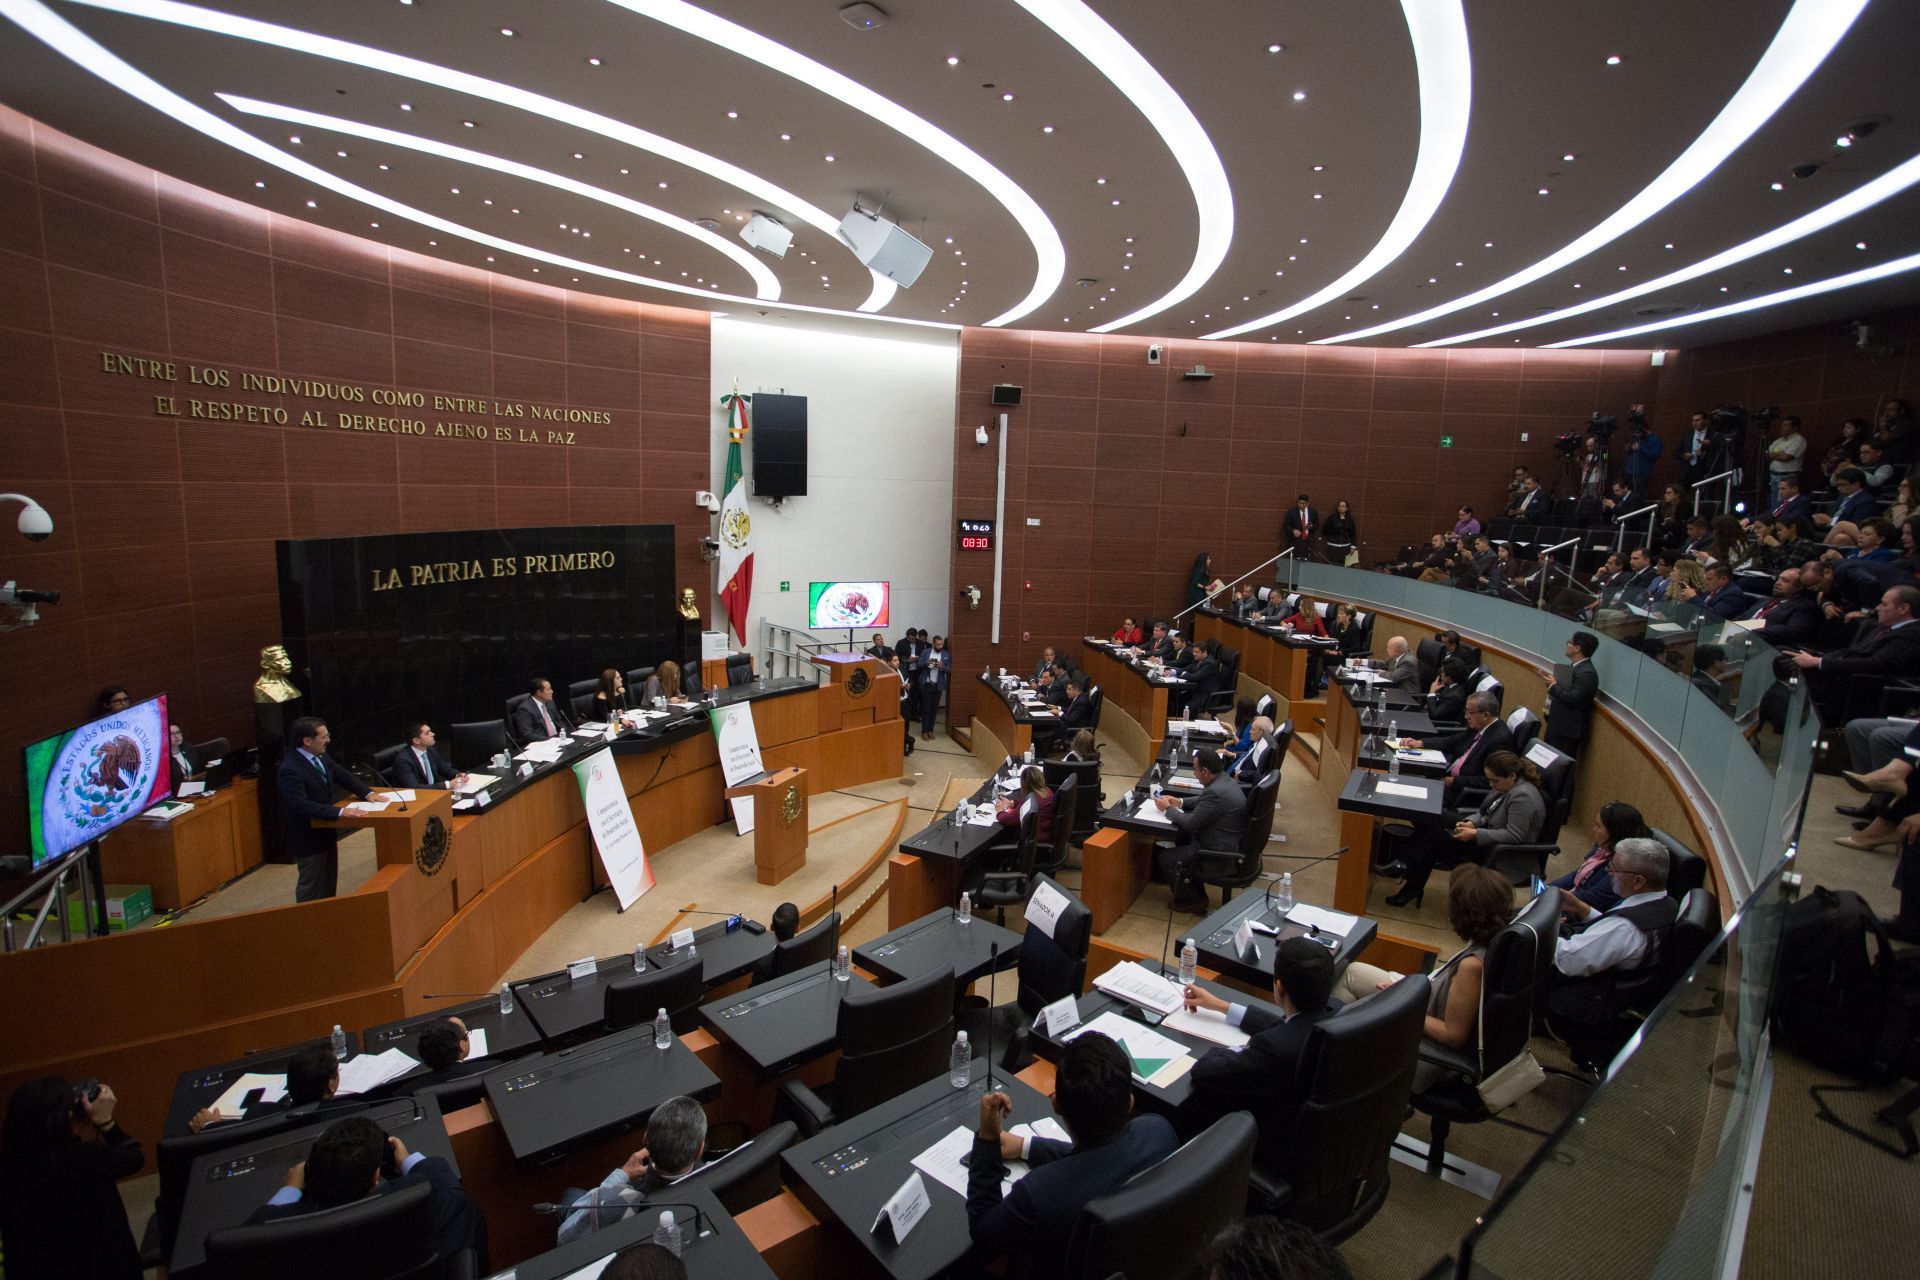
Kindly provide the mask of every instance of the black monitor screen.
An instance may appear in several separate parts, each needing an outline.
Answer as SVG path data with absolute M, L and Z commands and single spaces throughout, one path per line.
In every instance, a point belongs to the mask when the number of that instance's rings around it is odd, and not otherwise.
M 807 397 L 762 392 L 755 395 L 752 401 L 753 490 L 756 496 L 771 498 L 807 495 L 808 472 L 807 429 Z

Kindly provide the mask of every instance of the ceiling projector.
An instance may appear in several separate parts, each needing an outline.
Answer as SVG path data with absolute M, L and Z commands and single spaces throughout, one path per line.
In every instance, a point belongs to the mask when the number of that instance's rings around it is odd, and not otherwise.
M 856 204 L 839 226 L 838 234 L 860 261 L 872 270 L 893 280 L 903 287 L 911 287 L 930 261 L 933 252 L 929 247 L 878 214 L 865 212 Z
M 778 258 L 783 258 L 792 242 L 794 234 L 784 225 L 756 211 L 738 233 L 740 238 L 752 248 L 764 251 Z

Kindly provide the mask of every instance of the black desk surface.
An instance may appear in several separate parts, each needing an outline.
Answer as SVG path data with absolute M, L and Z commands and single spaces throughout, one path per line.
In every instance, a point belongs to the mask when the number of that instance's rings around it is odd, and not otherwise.
M 559 1152 L 580 1139 L 641 1128 L 658 1104 L 683 1093 L 705 1102 L 718 1095 L 719 1079 L 675 1037 L 665 1050 L 654 1047 L 651 1022 L 568 1049 L 522 1059 L 505 1069 L 494 1069 L 484 1077 L 486 1093 L 516 1160 L 530 1163 Z
M 1011 840 L 1015 832 L 997 822 L 989 824 L 961 824 L 956 821 L 955 810 L 949 809 L 946 813 L 934 819 L 920 831 L 902 840 L 899 847 L 902 851 L 922 857 L 955 861 L 968 868 L 995 842 Z M 990 807 L 996 794 L 1009 794 L 997 785 L 1011 776 L 1004 764 L 969 797 L 973 805 Z
M 695 930 L 695 946 L 703 967 L 703 982 L 710 987 L 734 979 L 753 970 L 758 963 L 773 953 L 777 944 L 772 932 L 764 928 L 757 934 L 742 927 L 728 933 L 724 919 Z M 664 969 L 686 962 L 688 955 L 686 947 L 676 950 L 664 942 L 646 952 L 651 969 Z
M 1192 1073 L 1190 1069 L 1165 1088 L 1149 1085 L 1136 1078 L 1132 1082 L 1136 1099 L 1143 1108 L 1171 1116 L 1193 1098 Z M 1084 1025 L 1109 1012 L 1122 1014 L 1139 1020 L 1137 1006 L 1093 987 L 1078 999 L 1080 1023 Z M 1197 985 L 1231 1003 L 1263 1007 L 1278 1015 L 1280 1011 L 1277 1005 L 1250 996 L 1244 992 L 1206 979 L 1197 979 Z M 1152 1025 L 1157 1033 L 1186 1047 L 1196 1059 L 1218 1046 L 1212 1041 L 1161 1025 Z M 1037 1022 L 1031 1030 L 1031 1043 L 1036 1056 L 1058 1063 L 1064 1043 L 1051 1039 Z M 1161 971 L 1171 980 L 1177 980 L 1177 974 L 1169 967 Z
M 397 1047 L 417 1059 L 419 1033 L 429 1025 L 452 1016 L 458 1016 L 470 1031 L 485 1029 L 488 1041 L 487 1063 L 500 1062 L 537 1048 L 543 1043 L 539 1031 L 528 1014 L 525 1005 L 517 996 L 512 1014 L 501 1015 L 497 996 L 484 998 L 442 1010 L 367 1028 L 361 1035 L 368 1052 L 378 1053 Z
M 1377 703 L 1379 691 L 1383 686 L 1386 690 L 1389 709 L 1419 708 L 1425 705 L 1424 699 L 1406 693 L 1394 685 L 1382 685 L 1376 682 L 1356 679 L 1337 670 L 1330 675 L 1332 683 L 1339 685 L 1356 707 L 1363 703 L 1373 705 Z
M 1109 641 L 1085 641 L 1089 646 L 1103 651 L 1120 663 L 1128 667 L 1150 685 L 1171 688 L 1184 688 L 1190 683 L 1179 673 L 1183 668 L 1151 665 L 1145 657 L 1132 655 L 1124 647 L 1116 645 Z
M 1420 738 L 1431 737 L 1451 731 L 1439 729 L 1425 712 L 1412 709 L 1389 709 L 1384 718 L 1372 705 L 1357 707 L 1363 737 L 1369 734 L 1387 734 L 1390 729 L 1397 726 L 1401 736 Z
M 953 1268 L 972 1247 L 964 1197 L 923 1174 L 931 1205 L 902 1244 L 869 1230 L 880 1210 L 914 1171 L 912 1160 L 957 1126 L 973 1131 L 978 1128 L 980 1100 L 987 1091 L 985 1059 L 974 1059 L 969 1088 L 954 1090 L 946 1073 L 864 1113 L 836 1125 L 781 1153 L 787 1181 L 822 1221 L 833 1220 L 895 1280 L 927 1280 Z M 1050 1102 L 1024 1082 L 1003 1071 L 995 1071 L 994 1087 L 1009 1095 L 1013 1107 L 1009 1125 L 1028 1123 L 1053 1114 Z
M 630 951 L 596 959 L 596 973 L 578 980 L 570 979 L 566 969 L 513 983 L 517 1012 L 523 1009 L 548 1044 L 566 1040 L 603 1025 L 605 993 L 608 985 L 634 975 L 634 957 Z
M 331 1121 L 322 1121 L 202 1155 L 193 1162 L 184 1196 L 169 1275 L 177 1278 L 198 1275 L 206 1262 L 205 1241 L 210 1232 L 240 1225 L 282 1187 L 289 1168 L 306 1159 L 314 1141 Z M 434 1100 L 405 1098 L 377 1104 L 359 1113 L 375 1122 L 412 1152 L 443 1157 L 459 1173 L 440 1112 Z
M 1443 811 L 1444 780 L 1435 778 L 1424 778 L 1404 774 L 1398 779 L 1389 779 L 1386 774 L 1356 768 L 1349 775 L 1336 806 L 1340 810 L 1361 813 L 1399 821 L 1437 820 Z M 1419 799 L 1379 793 L 1378 786 L 1388 783 L 1420 788 L 1424 795 Z
M 1277 941 L 1310 932 L 1304 927 L 1291 922 L 1283 923 L 1277 906 L 1271 905 L 1264 887 L 1246 890 L 1195 926 L 1188 934 L 1196 944 L 1200 965 L 1264 989 L 1271 986 L 1274 951 Z M 1334 953 L 1336 973 L 1343 971 L 1368 946 L 1377 934 L 1377 923 L 1370 918 L 1360 917 Z M 1249 960 L 1236 952 L 1232 937 L 1243 920 L 1249 920 L 1281 929 L 1279 939 L 1256 931 L 1252 934 L 1257 958 Z
M 830 959 L 811 965 L 778 979 L 751 987 L 698 1009 L 701 1023 L 718 1038 L 730 1042 L 756 1067 L 762 1082 L 830 1051 L 837 1044 L 839 1002 L 848 990 L 874 990 L 874 985 L 855 973 L 846 983 L 833 978 Z
M 230 1062 L 183 1072 L 177 1079 L 163 1135 L 168 1138 L 185 1136 L 190 1132 L 188 1124 L 194 1114 L 213 1103 L 243 1073 L 285 1074 L 289 1060 L 300 1050 L 312 1044 L 330 1042 L 330 1029 L 326 1034 L 304 1041 L 254 1053 Z M 349 1055 L 359 1052 L 360 1041 L 356 1032 L 347 1030 Z
M 1010 690 L 997 675 L 983 674 L 975 679 L 986 689 L 988 695 L 1006 704 L 1015 723 L 1045 727 L 1057 725 L 1063 717 L 1062 710 L 1049 704 L 1036 709 L 1030 709 L 1021 696 L 1036 694 L 1034 687 L 1021 678 Z M 1008 680 L 1016 679 L 1009 675 Z
M 774 1274 L 739 1227 L 710 1190 L 690 1186 L 661 1193 L 660 1206 L 671 1210 L 682 1233 L 682 1261 L 691 1280 L 772 1280 Z M 649 1212 L 644 1209 L 621 1221 L 496 1273 L 492 1280 L 560 1280 L 629 1246 L 650 1241 L 659 1220 L 659 1208 Z M 706 1219 L 704 1235 L 695 1236 L 696 1215 L 672 1201 L 695 1204 Z
M 1365 736 L 1360 741 L 1356 764 L 1360 768 L 1386 773 L 1389 766 L 1389 755 L 1382 740 L 1380 749 L 1376 750 L 1368 744 L 1379 739 Z M 1403 757 L 1400 761 L 1400 768 L 1403 775 L 1425 778 L 1443 779 L 1447 776 L 1448 765 L 1444 762 L 1423 762 Z
M 1017 965 L 1024 936 L 976 916 L 965 925 L 959 924 L 957 910 L 943 907 L 854 949 L 853 959 L 865 969 L 895 983 L 951 966 L 961 987 L 996 970 L 989 951 L 998 945 L 998 971 Z

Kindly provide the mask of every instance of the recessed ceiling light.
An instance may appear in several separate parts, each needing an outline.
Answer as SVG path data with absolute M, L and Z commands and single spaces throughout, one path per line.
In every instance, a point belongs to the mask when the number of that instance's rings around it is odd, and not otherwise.
M 591 66 L 598 67 L 602 65 L 602 59 L 596 56 L 590 56 L 585 61 Z
M 1572 153 L 1567 153 L 1562 156 L 1563 162 L 1573 162 L 1576 160 L 1576 156 Z
M 411 112 L 413 108 L 411 104 L 406 102 L 399 103 L 399 108 L 403 111 Z
M 1770 190 L 1777 192 L 1783 191 L 1785 186 L 1781 183 L 1776 181 L 1770 184 Z
M 1316 164 L 1312 166 L 1312 172 L 1320 172 L 1324 171 L 1325 167 L 1323 164 Z
M 1433 284 L 1437 283 L 1437 277 L 1428 277 L 1428 284 Z
M 373 221 L 369 223 L 370 227 L 374 229 L 378 229 L 380 225 L 377 221 Z
M 1719 287 L 1719 292 L 1725 293 L 1729 291 L 1729 287 L 1725 286 Z
M 1624 265 L 1620 265 L 1617 269 L 1621 272 L 1625 272 L 1628 268 Z
M 265 188 L 267 184 L 262 180 L 256 180 L 254 184 L 256 188 Z M 1864 244 L 1858 247 L 1864 248 Z
M 1114 199 L 1110 201 L 1110 205 L 1116 207 L 1120 205 L 1121 201 L 1118 199 Z
M 1543 187 L 1538 189 L 1537 194 L 1540 196 L 1546 196 L 1550 194 L 1550 188 Z
M 1620 55 L 1614 55 L 1609 55 L 1606 59 L 1606 65 L 1611 66 L 1621 65 L 1622 59 Z
M 1015 100 L 1015 95 L 1011 92 L 1006 92 L 1002 94 L 1002 102 L 1011 102 Z
M 622 175 L 630 175 L 630 168 L 620 168 L 618 172 Z
M 299 145 L 301 142 L 301 138 L 297 135 L 290 135 L 289 140 L 289 144 Z
M 1835 146 L 1842 148 L 1848 148 L 1852 146 L 1855 140 L 1853 134 L 1845 134 L 1838 136 L 1835 140 Z
M 1096 177 L 1096 184 L 1104 185 L 1108 180 L 1104 177 Z
M 462 126 L 471 129 L 476 127 L 475 121 L 470 120 L 462 120 Z
M 792 134 L 788 133 L 781 133 L 779 136 L 781 141 L 786 142 L 791 141 Z
M 461 189 L 454 187 L 449 189 L 451 193 L 457 195 L 461 194 Z
M 483 205 L 491 206 L 494 202 L 489 198 L 483 198 Z
M 661 181 L 657 183 L 658 189 L 668 189 L 669 184 L 665 181 Z
M 306 201 L 306 207 L 311 208 L 317 208 L 317 201 L 310 199 Z
M 515 33 L 512 28 L 503 27 L 499 29 L 501 35 L 508 37 L 512 37 Z
M 1793 274 L 1793 269 L 1790 267 L 1786 267 L 1782 269 L 1783 274 L 1787 274 L 1789 275 Z
M 382 163 L 377 166 L 381 171 L 386 171 L 390 170 L 390 166 L 386 163 Z
M 1489 249 L 1494 247 L 1494 242 L 1484 242 L 1483 248 Z
M 944 238 L 944 244 L 951 245 L 953 242 L 953 237 L 948 236 Z
M 1320 200 L 1324 198 L 1322 193 L 1316 192 L 1311 195 L 1314 200 Z
M 584 157 L 583 153 L 577 152 L 572 153 L 572 158 L 576 160 L 583 160 Z
M 1578 290 L 1582 288 L 1581 284 L 1576 282 L 1572 286 L 1573 289 Z
M 1464 267 L 1464 262 L 1456 260 L 1455 264 L 1456 268 L 1460 268 Z
M 737 110 L 730 110 L 726 112 L 727 118 L 732 119 L 738 119 L 738 114 Z
M 346 158 L 348 154 L 345 150 L 336 150 L 336 156 L 342 158 Z
M 1042 126 L 1041 131 L 1045 134 L 1052 134 L 1055 130 L 1055 125 L 1047 124 Z
M 826 154 L 824 157 L 825 162 L 831 163 L 835 161 L 835 156 L 832 154 Z
M 1664 244 L 1664 249 L 1668 250 L 1672 250 L 1675 246 L 1670 242 Z
M 1299 240 L 1300 244 L 1304 245 L 1309 243 L 1308 238 L 1302 236 Z
M 947 65 L 951 67 L 959 65 L 961 59 L 956 55 L 948 55 L 945 60 Z
M 1304 101 L 1307 97 L 1305 90 L 1295 90 L 1292 95 L 1293 100 L 1297 102 Z
M 1130 244 L 1135 242 L 1135 238 L 1130 236 L 1125 238 L 1125 243 Z
M 1867 242 L 1861 241 L 1863 242 L 1857 242 L 1854 247 L 1858 250 L 1866 250 L 1868 247 Z
M 1284 51 L 1284 45 L 1277 43 L 1267 45 L 1267 52 L 1270 54 L 1277 54 Z

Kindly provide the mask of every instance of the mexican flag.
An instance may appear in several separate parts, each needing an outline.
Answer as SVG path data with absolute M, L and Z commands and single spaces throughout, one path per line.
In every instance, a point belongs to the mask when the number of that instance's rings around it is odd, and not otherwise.
M 719 519 L 719 563 L 720 597 L 738 643 L 745 645 L 753 571 L 753 556 L 749 545 L 750 521 L 743 473 L 741 443 L 749 427 L 748 410 L 749 397 L 736 393 L 721 398 L 729 413 L 728 432 L 729 438 L 723 498 Z

